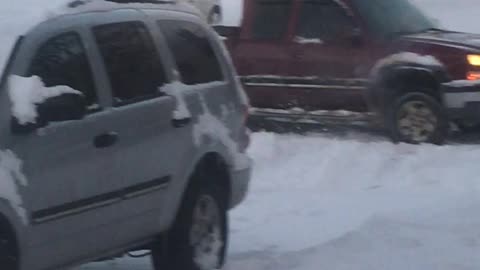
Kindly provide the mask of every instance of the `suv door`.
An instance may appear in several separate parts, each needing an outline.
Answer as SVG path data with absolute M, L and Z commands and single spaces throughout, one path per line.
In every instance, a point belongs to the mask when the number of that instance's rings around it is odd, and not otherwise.
M 290 81 L 289 86 L 292 90 L 292 100 L 295 105 L 307 109 L 325 109 L 330 110 L 341 109 L 362 111 L 366 109 L 363 94 L 366 84 L 365 71 L 368 67 L 361 64 L 369 58 L 367 47 L 363 43 L 360 26 L 355 20 L 353 11 L 340 0 L 299 0 L 298 16 L 293 36 L 290 37 L 290 48 L 289 75 L 295 78 Z
M 58 26 L 60 30 L 50 34 L 43 32 L 33 37 L 28 37 L 23 41 L 31 47 L 23 51 L 22 55 L 32 53 L 31 57 L 22 58 L 25 70 L 17 73 L 24 77 L 39 76 L 46 87 L 66 85 L 83 93 L 89 105 L 88 115 L 82 120 L 59 122 L 53 122 L 38 131 L 25 134 L 12 134 L 11 150 L 20 156 L 23 161 L 23 169 L 29 183 L 25 190 L 25 205 L 29 212 L 30 227 L 28 238 L 32 252 L 26 255 L 31 257 L 25 261 L 37 263 L 26 268 L 42 269 L 62 264 L 104 249 L 115 241 L 111 240 L 115 228 L 111 228 L 110 232 L 98 234 L 99 227 L 106 224 L 113 224 L 120 211 L 116 191 L 119 187 L 112 183 L 114 172 L 112 164 L 113 148 L 96 148 L 95 138 L 109 127 L 109 115 L 103 110 L 102 103 L 98 97 L 97 86 L 81 29 Z M 13 88 L 9 91 L 23 90 Z
M 174 172 L 179 171 L 180 160 L 188 146 L 187 142 L 191 141 L 190 133 L 185 130 L 188 126 L 190 118 L 182 119 L 179 126 L 172 118 L 176 106 L 174 98 L 161 91 L 170 82 L 171 70 L 167 66 L 157 33 L 153 33 L 147 23 L 134 11 L 116 12 L 119 17 L 97 18 L 90 25 L 92 35 L 102 62 L 98 62 L 109 79 L 106 83 L 111 90 L 112 132 L 118 135 L 118 151 L 115 156 L 116 180 L 123 185 L 124 193 L 123 214 L 125 219 L 118 232 L 125 243 L 158 234 L 166 220 L 163 218 L 165 205 L 169 203 L 165 201 L 166 191 L 171 192 L 171 185 L 175 176 Z
M 245 32 L 241 34 L 241 41 L 234 45 L 235 47 L 234 61 L 239 73 L 242 77 L 247 94 L 251 97 L 252 107 L 268 108 L 279 107 L 289 107 L 290 102 L 288 94 L 288 89 L 284 87 L 283 82 L 288 73 L 288 66 L 290 57 L 287 37 L 291 23 L 291 19 L 293 15 L 294 0 L 256 0 L 247 2 L 245 13 L 249 15 L 243 28 Z

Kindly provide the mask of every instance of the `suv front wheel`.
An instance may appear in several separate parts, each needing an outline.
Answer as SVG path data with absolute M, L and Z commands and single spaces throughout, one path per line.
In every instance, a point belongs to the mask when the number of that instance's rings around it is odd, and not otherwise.
M 447 115 L 441 105 L 436 99 L 429 95 L 415 92 L 406 94 L 395 101 L 390 108 L 386 119 L 389 130 L 394 141 L 400 141 L 415 144 L 425 143 L 442 144 L 447 137 L 449 130 L 449 123 Z
M 207 270 L 220 269 L 224 262 L 227 244 L 227 206 L 220 189 L 209 185 L 194 185 L 188 189 L 176 221 L 168 235 L 164 245 L 160 244 L 152 249 L 152 257 L 155 270 Z

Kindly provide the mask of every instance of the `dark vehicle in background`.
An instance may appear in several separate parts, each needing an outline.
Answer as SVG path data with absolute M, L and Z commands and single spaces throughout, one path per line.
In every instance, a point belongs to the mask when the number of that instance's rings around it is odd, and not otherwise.
M 253 107 L 257 108 L 280 109 L 300 108 L 308 112 L 320 110 L 346 110 L 360 112 L 374 112 L 378 123 L 387 128 L 394 141 L 443 143 L 448 134 L 451 121 L 462 127 L 477 123 L 480 119 L 480 88 L 477 83 L 480 78 L 480 36 L 440 29 L 416 7 L 406 0 L 245 0 L 243 22 L 239 28 L 217 27 L 218 32 L 228 38 L 226 42 L 238 71 L 241 76 Z

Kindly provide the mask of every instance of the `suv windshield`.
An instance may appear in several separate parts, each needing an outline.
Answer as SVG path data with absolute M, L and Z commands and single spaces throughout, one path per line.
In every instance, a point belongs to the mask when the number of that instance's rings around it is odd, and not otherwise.
M 362 16 L 373 33 L 382 37 L 391 37 L 402 34 L 416 33 L 426 31 L 430 29 L 435 29 L 436 25 L 412 3 L 408 0 L 352 0 L 352 3 L 357 7 L 358 11 Z

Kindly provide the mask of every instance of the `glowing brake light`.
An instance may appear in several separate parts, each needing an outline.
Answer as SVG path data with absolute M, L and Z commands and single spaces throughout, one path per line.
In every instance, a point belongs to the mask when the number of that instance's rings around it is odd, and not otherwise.
M 480 80 L 480 71 L 475 71 L 477 72 L 468 72 L 467 75 L 467 80 L 473 81 L 478 80 Z

